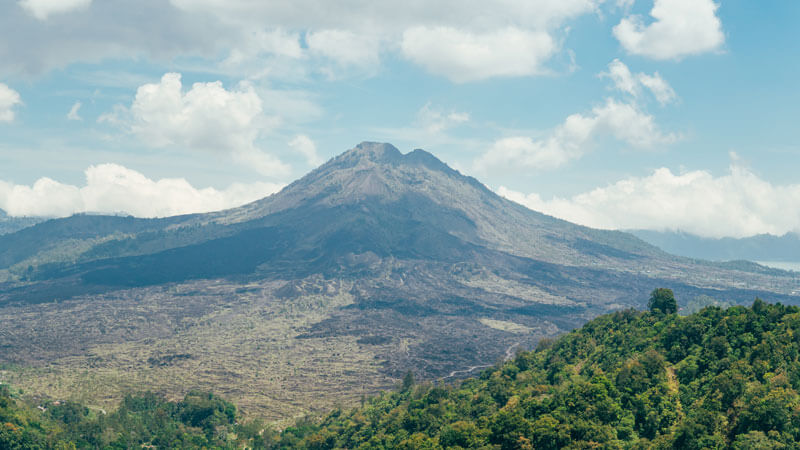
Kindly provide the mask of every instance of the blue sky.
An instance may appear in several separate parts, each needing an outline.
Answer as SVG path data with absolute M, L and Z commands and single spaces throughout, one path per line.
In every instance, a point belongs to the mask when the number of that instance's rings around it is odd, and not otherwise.
M 362 140 L 391 142 L 403 151 L 424 147 L 461 172 L 477 177 L 500 194 L 538 210 L 579 223 L 602 228 L 679 229 L 707 236 L 739 236 L 800 231 L 800 146 L 798 136 L 800 61 L 800 1 L 616 0 L 351 1 L 344 7 L 321 1 L 263 2 L 248 0 L 18 0 L 0 4 L 0 207 L 13 215 L 62 216 L 84 211 L 158 216 L 231 207 L 265 196 Z

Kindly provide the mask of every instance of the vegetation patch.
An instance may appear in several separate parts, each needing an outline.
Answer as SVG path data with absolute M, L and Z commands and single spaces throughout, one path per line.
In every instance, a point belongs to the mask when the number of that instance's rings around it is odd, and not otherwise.
M 527 334 L 535 331 L 529 327 L 509 321 L 496 320 L 488 318 L 479 318 L 479 322 L 491 328 L 512 333 L 523 334 Z

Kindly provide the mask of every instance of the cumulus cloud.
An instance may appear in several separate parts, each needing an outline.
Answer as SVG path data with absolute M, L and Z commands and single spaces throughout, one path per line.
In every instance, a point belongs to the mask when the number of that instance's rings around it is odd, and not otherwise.
M 468 113 L 455 111 L 445 112 L 435 107 L 429 102 L 424 105 L 417 113 L 417 123 L 429 133 L 434 134 L 439 133 L 453 127 L 460 125 L 469 121 L 471 116 Z
M 676 174 L 666 168 L 659 168 L 646 177 L 633 177 L 568 198 L 555 197 L 547 200 L 535 193 L 528 195 L 502 187 L 497 190 L 499 194 L 532 209 L 570 221 L 597 228 L 619 229 L 679 230 L 707 237 L 744 237 L 762 233 L 778 235 L 800 231 L 800 185 L 774 185 L 745 168 L 733 163 L 726 174 L 716 177 L 707 171 L 699 170 Z
M 650 14 L 655 21 L 646 25 L 641 16 L 634 15 L 623 18 L 619 24 L 614 27 L 613 34 L 630 54 L 641 55 L 660 60 L 679 59 L 685 56 L 703 53 L 719 49 L 725 41 L 720 19 L 715 14 L 719 6 L 711 0 L 656 0 Z
M 678 139 L 677 134 L 661 132 L 652 116 L 642 111 L 634 104 L 608 99 L 604 105 L 593 108 L 589 114 L 572 114 L 552 131 L 549 137 L 539 140 L 521 136 L 503 138 L 495 142 L 488 151 L 475 160 L 474 164 L 475 170 L 486 171 L 495 168 L 512 168 L 551 169 L 559 167 L 570 161 L 578 158 L 590 150 L 595 141 L 605 136 L 609 136 L 637 148 L 645 149 L 672 143 Z
M 145 141 L 155 146 L 167 146 L 172 145 L 209 150 L 227 150 L 250 146 L 258 129 L 257 121 L 262 110 L 261 100 L 251 87 L 243 86 L 238 90 L 226 90 L 221 82 L 195 83 L 187 92 L 183 92 L 180 73 L 166 73 L 158 83 L 148 83 L 138 88 L 130 110 L 132 122 L 131 127 L 132 131 Z
M 671 87 L 657 72 L 651 75 L 643 73 L 633 74 L 627 66 L 618 59 L 614 59 L 608 66 L 608 72 L 601 73 L 600 76 L 607 77 L 613 81 L 616 89 L 637 98 L 641 96 L 644 87 L 651 92 L 658 102 L 662 105 L 675 101 L 677 97 L 676 93 Z
M 74 120 L 79 121 L 83 119 L 79 116 L 79 111 L 82 105 L 81 101 L 76 101 L 71 108 L 66 117 L 67 117 L 68 120 Z
M 19 6 L 39 20 L 46 20 L 51 14 L 60 14 L 76 10 L 88 8 L 93 0 L 21 0 L 18 2 Z
M 121 213 L 142 217 L 162 217 L 183 214 L 214 211 L 238 206 L 264 197 L 279 190 L 283 186 L 272 183 L 234 184 L 221 191 L 210 187 L 198 189 L 182 178 L 150 179 L 138 172 L 116 164 L 99 164 L 85 170 L 86 184 L 81 187 L 62 183 L 48 178 L 40 178 L 32 186 L 14 184 L 0 181 L 0 208 L 12 216 L 32 216 L 65 217 L 76 213 L 87 212 L 114 214 Z
M 19 93 L 0 82 L 0 122 L 10 122 L 14 120 L 15 116 L 14 107 L 23 103 L 22 102 Z
M 539 74 L 543 72 L 542 64 L 552 56 L 558 48 L 553 36 L 544 31 L 534 31 L 511 27 L 483 33 L 472 32 L 445 26 L 437 27 L 413 27 L 403 33 L 401 46 L 404 56 L 432 73 L 443 76 L 457 83 L 476 81 L 499 76 L 522 76 Z
M 229 153 L 238 160 L 251 166 L 264 175 L 279 176 L 289 171 L 288 166 L 272 155 L 264 152 L 255 145 L 256 138 L 271 125 L 268 118 L 264 116 L 261 99 L 250 84 L 243 84 L 232 90 L 225 89 L 221 82 L 194 83 L 190 89 L 184 92 L 180 73 L 166 73 L 158 83 L 149 83 L 139 87 L 130 108 L 119 108 L 113 113 L 102 116 L 99 121 L 124 125 L 143 142 L 154 147 L 175 147 L 192 150 Z

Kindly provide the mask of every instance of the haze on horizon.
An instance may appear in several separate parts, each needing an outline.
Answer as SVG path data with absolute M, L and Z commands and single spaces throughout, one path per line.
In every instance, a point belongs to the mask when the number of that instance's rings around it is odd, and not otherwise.
M 0 4 L 0 208 L 13 216 L 65 216 L 78 212 L 127 213 L 145 218 L 229 208 L 268 195 L 330 158 L 365 140 L 393 143 L 405 152 L 422 147 L 463 173 L 474 176 L 500 194 L 536 210 L 588 226 L 613 229 L 678 229 L 708 237 L 800 232 L 800 186 L 795 169 L 800 162 L 795 119 L 800 116 L 798 2 L 757 3 L 703 0 L 555 0 L 459 2 L 355 2 L 347 9 L 314 0 L 287 2 L 148 0 L 139 2 L 76 0 L 19 0 Z

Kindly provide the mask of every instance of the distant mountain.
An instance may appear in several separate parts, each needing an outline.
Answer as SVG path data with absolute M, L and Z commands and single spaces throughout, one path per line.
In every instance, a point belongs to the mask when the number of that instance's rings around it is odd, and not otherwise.
M 781 236 L 763 234 L 745 238 L 705 238 L 688 233 L 680 232 L 641 230 L 631 230 L 630 233 L 649 243 L 658 247 L 667 252 L 687 257 L 717 261 L 748 260 L 753 261 L 796 262 L 800 261 L 800 235 L 793 233 L 788 233 Z
M 704 296 L 735 303 L 751 302 L 756 296 L 796 304 L 799 285 L 796 275 L 751 264 L 725 265 L 672 256 L 630 234 L 592 229 L 544 215 L 497 196 L 474 178 L 464 176 L 422 149 L 403 154 L 389 144 L 363 143 L 333 159 L 270 197 L 231 210 L 154 220 L 83 215 L 48 221 L 0 238 L 0 317 L 1 362 L 50 367 L 49 388 L 72 386 L 70 396 L 86 383 L 78 374 L 87 366 L 100 368 L 111 392 L 123 381 L 183 394 L 187 380 L 209 389 L 232 378 L 238 380 L 230 386 L 235 403 L 282 417 L 305 411 L 311 397 L 345 395 L 348 400 L 392 383 L 410 369 L 425 378 L 465 376 L 539 340 L 571 329 L 606 311 L 639 306 L 654 287 L 671 286 L 681 300 Z M 102 379 L 93 378 L 93 386 L 104 386 Z
M 0 235 L 12 233 L 41 222 L 47 220 L 47 218 L 33 217 L 14 217 L 10 216 L 0 208 Z

